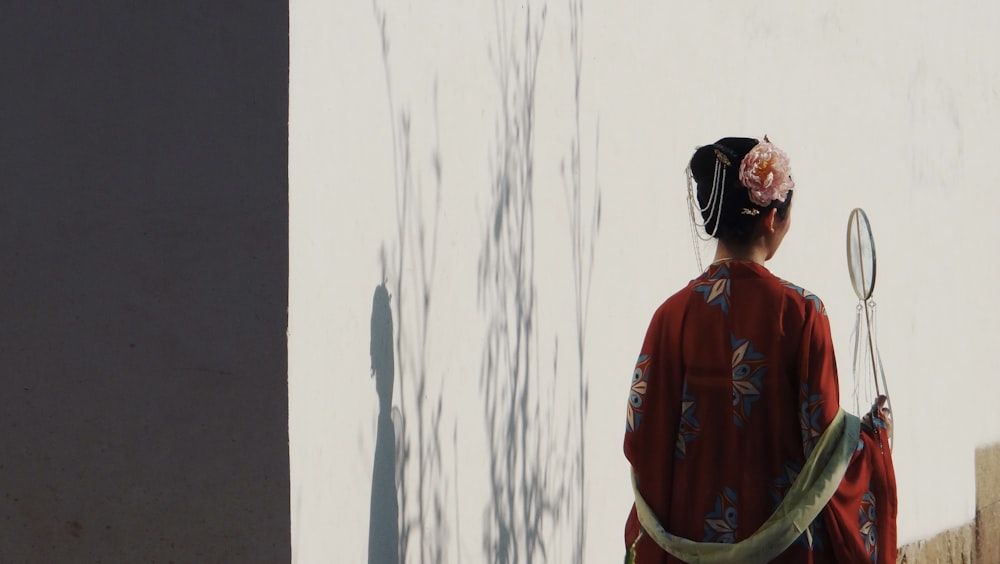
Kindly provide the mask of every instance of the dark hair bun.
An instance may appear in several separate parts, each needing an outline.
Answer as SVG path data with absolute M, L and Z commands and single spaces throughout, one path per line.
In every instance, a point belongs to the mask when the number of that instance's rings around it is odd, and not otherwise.
M 744 242 L 750 239 L 757 223 L 765 211 L 773 207 L 778 209 L 783 218 L 791 200 L 789 195 L 784 203 L 777 201 L 764 208 L 751 202 L 748 189 L 739 182 L 739 171 L 742 160 L 759 141 L 753 138 L 728 137 L 697 149 L 690 162 L 691 173 L 697 185 L 697 200 L 700 208 L 706 208 L 701 213 L 706 233 L 713 234 L 717 238 L 729 241 Z M 710 204 L 717 163 L 720 167 L 720 182 L 724 171 L 725 179 L 721 195 L 721 211 L 718 207 L 718 200 Z M 758 215 L 745 213 L 744 209 L 761 211 Z

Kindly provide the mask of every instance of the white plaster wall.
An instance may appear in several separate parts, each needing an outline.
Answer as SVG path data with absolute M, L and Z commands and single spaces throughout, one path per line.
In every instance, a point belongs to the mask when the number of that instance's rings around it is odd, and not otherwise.
M 536 451 L 524 460 L 550 493 L 568 485 L 536 531 L 545 544 L 545 562 L 569 562 L 582 535 L 587 563 L 620 559 L 622 526 L 630 505 L 627 466 L 621 452 L 625 399 L 633 362 L 650 316 L 663 299 L 697 274 L 687 223 L 683 169 L 694 147 L 728 135 L 771 136 L 792 158 L 797 184 L 793 230 L 770 269 L 818 293 L 828 305 L 841 368 L 843 403 L 851 404 L 850 339 L 856 304 L 846 273 L 843 232 L 850 209 L 864 206 L 872 220 L 878 251 L 879 340 L 895 402 L 900 543 L 916 540 L 970 520 L 974 512 L 973 454 L 974 446 L 1000 440 L 1000 412 L 992 405 L 1000 384 L 991 374 L 998 308 L 990 292 L 998 273 L 995 132 L 1000 124 L 1000 5 L 972 2 L 891 1 L 876 5 L 859 2 L 642 3 L 587 2 L 579 28 L 582 53 L 579 125 L 582 215 L 588 223 L 598 190 L 601 204 L 599 229 L 582 228 L 583 247 L 594 251 L 582 374 L 588 388 L 583 432 L 585 452 L 582 502 L 573 458 L 579 451 L 579 362 L 566 176 L 575 128 L 569 2 L 531 2 L 534 18 L 546 10 L 535 84 L 533 214 L 535 299 L 529 359 L 537 419 L 526 430 Z M 404 439 L 429 453 L 422 464 L 414 453 L 402 466 L 401 523 L 410 529 L 405 561 L 484 561 L 491 551 L 483 539 L 491 519 L 490 463 L 482 379 L 489 321 L 505 317 L 499 302 L 482 303 L 480 266 L 493 218 L 491 188 L 503 104 L 497 74 L 498 37 L 515 36 L 523 48 L 525 9 L 522 4 L 451 2 L 327 2 L 291 1 L 289 397 L 293 557 L 298 562 L 365 562 L 378 407 L 370 355 L 372 294 L 383 281 L 392 297 L 397 411 Z M 385 14 L 386 58 L 375 14 Z M 408 145 L 401 130 L 401 114 L 409 115 Z

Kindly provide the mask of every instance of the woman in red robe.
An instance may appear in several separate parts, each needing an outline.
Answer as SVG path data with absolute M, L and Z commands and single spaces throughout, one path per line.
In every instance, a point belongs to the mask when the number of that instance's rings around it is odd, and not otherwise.
M 839 469 L 828 472 L 829 490 L 811 500 L 816 510 L 809 514 L 802 496 L 788 494 L 822 472 L 815 470 L 832 458 L 823 434 L 836 422 L 853 418 L 840 409 L 838 376 L 826 307 L 815 294 L 773 275 L 763 264 L 774 255 L 789 228 L 793 184 L 785 154 L 766 139 L 727 138 L 698 149 L 691 161 L 689 178 L 697 183 L 697 204 L 707 233 L 719 239 L 716 260 L 697 278 L 664 302 L 654 313 L 633 374 L 623 451 L 631 464 L 637 500 L 625 524 L 625 544 L 630 560 L 641 564 L 684 561 L 771 561 L 794 563 L 896 561 L 896 488 L 888 441 L 892 427 L 882 397 L 860 423 L 853 417 L 855 436 L 838 435 L 841 444 L 850 440 Z M 785 513 L 809 516 L 796 528 L 788 524 Z M 713 557 L 705 549 L 731 548 L 735 551 Z M 780 542 L 771 533 L 776 528 L 788 529 Z M 707 546 L 726 542 L 734 547 Z

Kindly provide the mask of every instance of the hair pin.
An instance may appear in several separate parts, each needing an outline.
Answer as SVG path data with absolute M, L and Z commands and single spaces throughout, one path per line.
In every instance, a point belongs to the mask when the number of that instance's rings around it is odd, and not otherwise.
M 760 211 L 754 208 L 742 208 L 741 213 L 743 215 L 747 215 L 754 216 L 759 215 Z
M 722 162 L 724 166 L 728 167 L 732 165 L 730 161 L 723 152 L 718 149 L 713 149 L 715 154 L 718 161 Z

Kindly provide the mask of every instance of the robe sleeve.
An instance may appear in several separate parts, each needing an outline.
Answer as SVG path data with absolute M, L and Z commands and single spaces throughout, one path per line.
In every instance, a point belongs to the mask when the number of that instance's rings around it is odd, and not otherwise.
M 858 447 L 839 487 L 823 512 L 824 523 L 838 562 L 875 562 L 894 563 L 897 557 L 896 538 L 896 487 L 891 455 L 884 430 L 877 433 L 870 426 L 863 426 Z M 838 377 L 828 318 L 820 304 L 815 310 L 808 308 L 799 367 L 802 378 L 800 392 L 800 421 L 804 455 L 808 456 L 818 439 L 840 407 Z
M 638 488 L 662 523 L 670 523 L 669 507 L 674 467 L 674 455 L 680 406 L 680 378 L 672 374 L 671 359 L 666 358 L 670 349 L 665 347 L 666 332 L 662 308 L 653 315 L 632 374 L 627 406 L 624 453 L 637 477 Z M 667 556 L 648 535 L 640 536 L 641 528 L 633 507 L 625 526 L 625 546 L 630 548 L 637 539 L 636 554 L 642 554 L 644 563 L 667 562 Z
M 819 439 L 836 415 L 840 407 L 838 374 L 829 323 L 824 306 L 817 301 L 815 306 L 807 302 L 805 309 L 805 320 L 798 369 L 800 377 L 799 402 L 799 419 L 804 457 L 809 456 Z

